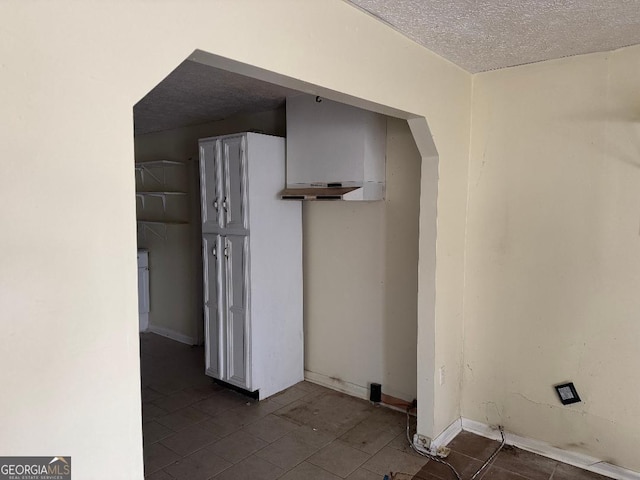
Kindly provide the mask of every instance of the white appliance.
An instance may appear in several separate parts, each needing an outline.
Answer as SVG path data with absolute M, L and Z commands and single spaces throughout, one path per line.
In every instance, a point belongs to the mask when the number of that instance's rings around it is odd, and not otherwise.
M 139 321 L 139 328 L 140 332 L 144 332 L 148 329 L 149 323 L 150 302 L 149 285 L 149 269 L 148 250 L 144 249 L 138 249 L 137 253 L 138 275 L 138 299 Z
M 285 139 L 253 133 L 208 138 L 199 140 L 203 250 L 206 374 L 251 392 L 258 391 L 260 400 L 303 380 L 302 241 L 301 208 L 300 202 L 282 202 L 277 195 L 284 186 L 285 158 Z

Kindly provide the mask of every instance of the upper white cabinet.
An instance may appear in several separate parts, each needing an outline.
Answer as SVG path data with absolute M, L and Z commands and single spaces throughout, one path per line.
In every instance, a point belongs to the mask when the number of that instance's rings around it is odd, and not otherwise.
M 309 95 L 300 95 L 287 98 L 287 156 L 286 179 L 287 189 L 315 187 L 320 188 L 333 188 L 358 187 L 344 197 L 342 193 L 335 195 L 347 200 L 379 200 L 384 198 L 386 148 L 386 117 L 376 113 Z M 322 197 L 330 197 L 331 191 L 322 191 Z
M 220 143 L 224 182 L 223 189 L 224 197 L 222 201 L 223 226 L 230 229 L 243 229 L 247 228 L 247 211 L 246 204 L 247 200 L 246 196 L 247 192 L 246 157 L 246 136 L 223 139 Z
M 221 189 L 222 173 L 219 149 L 219 142 L 213 141 L 201 141 L 199 146 L 200 150 L 200 170 L 201 192 L 201 215 L 203 231 L 211 230 L 222 225 L 221 221 L 220 212 L 221 207 L 220 200 L 223 197 Z
M 200 139 L 201 204 L 202 214 L 204 286 L 206 374 L 250 391 L 258 391 L 261 399 L 283 390 L 303 379 L 302 269 L 302 246 L 301 205 L 297 202 L 283 202 L 277 197 L 285 183 L 285 142 L 283 138 L 251 133 Z
M 201 174 L 201 182 L 204 178 L 201 200 L 202 221 L 204 229 L 216 227 L 234 229 L 247 229 L 246 194 L 246 137 L 231 137 L 213 141 L 204 141 L 200 142 Z

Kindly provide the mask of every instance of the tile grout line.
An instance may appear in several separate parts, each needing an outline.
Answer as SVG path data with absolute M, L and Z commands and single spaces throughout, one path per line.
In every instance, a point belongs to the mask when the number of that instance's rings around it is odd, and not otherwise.
M 182 385 L 182 387 L 176 390 L 166 394 L 155 389 L 149 385 L 160 385 L 159 381 L 144 383 L 143 388 L 148 388 L 150 393 L 154 393 L 158 396 L 147 403 L 165 412 L 150 420 L 172 432 L 172 433 L 162 438 L 153 443 L 157 443 L 180 458 L 176 462 L 183 461 L 196 453 L 217 443 L 222 441 L 234 433 L 243 431 L 245 434 L 265 442 L 263 446 L 235 463 L 223 469 L 211 478 L 215 478 L 222 475 L 231 468 L 253 458 L 262 460 L 268 464 L 280 469 L 280 467 L 269 460 L 258 456 L 259 453 L 291 432 L 285 433 L 279 437 L 272 440 L 265 439 L 246 431 L 247 428 L 263 419 L 272 417 L 284 420 L 296 424 L 298 429 L 306 426 L 313 428 L 306 422 L 299 423 L 292 418 L 284 417 L 285 409 L 297 401 L 305 403 L 310 403 L 319 398 L 324 397 L 330 393 L 324 389 L 314 394 L 313 389 L 300 386 L 296 386 L 297 392 L 290 397 L 296 397 L 291 401 L 282 403 L 277 400 L 272 401 L 278 408 L 247 423 L 233 432 L 200 446 L 192 452 L 187 455 L 182 455 L 162 443 L 166 438 L 192 427 L 197 427 L 214 432 L 213 430 L 203 427 L 205 423 L 211 421 L 215 422 L 216 417 L 223 415 L 226 412 L 243 409 L 241 405 L 225 409 L 213 415 L 206 411 L 195 405 L 209 398 L 213 398 L 217 395 L 213 393 L 195 401 L 190 401 L 179 408 L 171 411 L 165 411 L 157 403 L 162 403 L 172 396 L 177 397 L 181 394 L 188 394 L 188 390 L 196 388 L 200 386 L 199 382 L 189 385 Z M 352 470 L 349 474 L 350 475 L 359 469 L 376 474 L 363 466 L 368 461 L 382 450 L 388 448 L 398 452 L 406 453 L 402 449 L 394 447 L 390 445 L 399 436 L 391 429 L 394 434 L 381 446 L 371 453 L 367 451 L 360 449 L 357 444 L 352 444 L 342 439 L 348 432 L 361 425 L 370 417 L 370 412 L 367 412 L 367 416 L 348 428 L 346 431 L 339 431 L 330 436 L 337 435 L 332 440 L 317 448 L 303 440 L 301 441 L 309 447 L 313 447 L 313 451 L 287 469 L 282 469 L 283 471 L 278 478 L 285 475 L 305 462 L 333 475 L 328 469 L 310 462 L 310 458 L 317 454 L 324 449 L 336 442 L 343 442 L 350 447 L 367 457 Z M 156 420 L 171 415 L 181 415 L 179 413 L 191 408 L 196 410 L 201 413 L 206 417 L 192 423 L 180 429 L 174 429 Z M 155 358 L 151 360 L 160 359 L 164 362 L 167 355 L 148 355 Z M 155 472 L 162 471 L 166 474 L 172 476 L 164 469 L 174 464 L 173 463 L 154 471 Z M 178 382 L 164 382 L 167 387 Z M 149 377 L 156 379 L 152 372 Z M 224 457 L 219 457 L 225 460 Z

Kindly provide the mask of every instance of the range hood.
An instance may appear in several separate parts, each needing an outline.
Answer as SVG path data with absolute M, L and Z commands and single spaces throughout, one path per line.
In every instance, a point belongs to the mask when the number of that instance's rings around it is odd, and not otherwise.
M 299 95 L 287 98 L 287 141 L 286 188 L 280 194 L 281 199 L 289 200 L 384 200 L 385 180 L 386 130 L 386 117 L 376 113 L 309 95 Z
M 280 194 L 282 199 L 287 200 L 355 200 L 362 195 L 362 187 L 321 186 L 311 186 L 307 187 L 297 187 L 284 189 Z

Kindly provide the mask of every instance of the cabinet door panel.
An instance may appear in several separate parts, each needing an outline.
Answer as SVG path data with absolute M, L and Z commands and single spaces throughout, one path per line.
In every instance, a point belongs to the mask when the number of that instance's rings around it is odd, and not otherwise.
M 222 176 L 221 163 L 220 141 L 213 141 L 200 142 L 200 171 L 201 193 L 201 211 L 203 228 L 204 232 L 220 225 L 221 217 L 220 213 L 222 192 L 221 191 L 221 180 Z
M 224 380 L 223 338 L 225 338 L 223 328 L 224 297 L 221 293 L 222 280 L 225 272 L 221 267 L 221 260 L 223 249 L 223 241 L 220 235 L 203 235 L 204 286 L 205 341 L 206 374 Z
M 244 388 L 251 389 L 251 382 L 248 375 L 249 353 L 249 338 L 247 309 L 248 301 L 247 277 L 248 271 L 247 265 L 248 257 L 248 238 L 244 236 L 227 235 L 226 240 L 226 284 L 227 292 L 226 296 L 227 306 L 227 350 L 226 354 L 227 366 L 227 377 L 228 381 Z
M 235 137 L 222 140 L 222 153 L 224 160 L 224 169 L 225 173 L 223 206 L 224 212 L 224 226 L 230 228 L 247 229 L 246 188 L 246 177 L 245 137 Z

